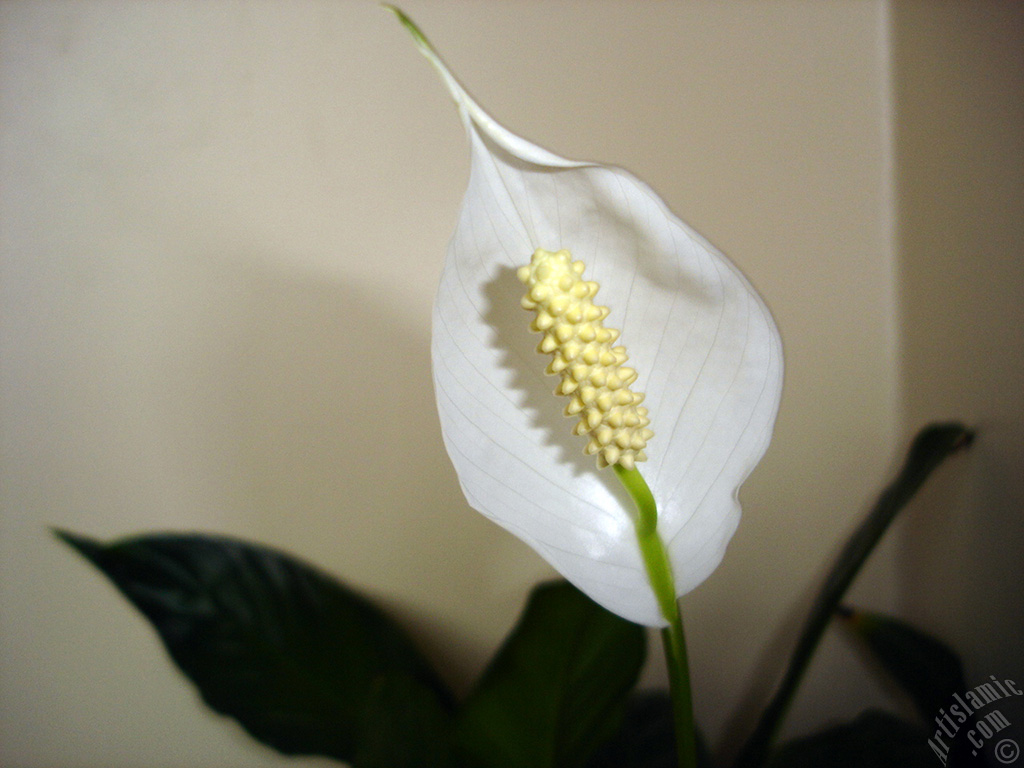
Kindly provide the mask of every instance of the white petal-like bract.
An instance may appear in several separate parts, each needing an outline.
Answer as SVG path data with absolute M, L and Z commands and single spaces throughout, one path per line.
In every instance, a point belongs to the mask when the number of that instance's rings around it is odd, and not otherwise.
M 651 189 L 623 169 L 563 159 L 514 135 L 494 121 L 465 92 L 412 23 L 398 13 L 449 88 L 467 128 L 472 154 L 469 184 L 443 269 L 433 317 L 432 350 L 435 389 L 445 444 L 469 504 L 528 543 L 570 581 L 604 607 L 629 620 L 652 626 L 665 625 L 646 575 L 634 531 L 632 503 L 611 470 L 598 470 L 563 414 L 564 399 L 551 394 L 558 381 L 543 372 L 548 359 L 536 354 L 537 336 L 529 331 L 530 314 L 519 307 L 523 289 L 515 274 L 537 249 L 566 250 L 586 264 L 587 277 L 601 284 L 601 298 L 639 376 L 636 389 L 645 392 L 654 434 L 647 446 L 648 462 L 638 465 L 659 506 L 658 529 L 668 550 L 679 596 L 693 589 L 716 568 L 739 521 L 738 489 L 767 449 L 781 395 L 783 364 L 780 337 L 767 308 L 745 277 L 728 259 L 674 215 Z

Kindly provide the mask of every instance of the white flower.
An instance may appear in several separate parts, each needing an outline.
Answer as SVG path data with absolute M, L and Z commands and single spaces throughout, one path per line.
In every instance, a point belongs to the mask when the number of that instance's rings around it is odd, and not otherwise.
M 530 316 L 519 306 L 524 288 L 515 275 L 537 249 L 566 250 L 586 264 L 587 278 L 601 285 L 601 303 L 610 308 L 609 322 L 620 331 L 655 431 L 640 469 L 658 502 L 658 530 L 668 550 L 678 596 L 695 588 L 716 568 L 739 521 L 738 489 L 767 449 L 780 399 L 783 367 L 781 340 L 768 310 L 751 285 L 729 260 L 674 215 L 647 186 L 622 169 L 561 158 L 509 132 L 485 113 L 458 83 L 411 20 L 395 10 L 429 60 L 437 68 L 456 103 L 470 138 L 472 157 L 469 184 L 443 270 L 433 316 L 432 355 L 436 395 L 445 444 L 469 504 L 529 544 L 570 581 L 604 607 L 631 621 L 652 626 L 664 626 L 637 544 L 632 503 L 611 470 L 599 470 L 564 416 L 565 399 L 551 395 L 557 382 L 543 373 L 546 361 L 536 353 L 538 337 L 529 331 Z

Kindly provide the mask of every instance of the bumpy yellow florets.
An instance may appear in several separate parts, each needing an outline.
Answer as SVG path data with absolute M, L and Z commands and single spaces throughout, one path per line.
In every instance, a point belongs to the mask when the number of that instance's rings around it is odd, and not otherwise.
M 602 326 L 610 310 L 591 302 L 600 287 L 596 282 L 583 280 L 584 262 L 574 261 L 567 250 L 552 252 L 536 250 L 529 265 L 521 267 L 516 275 L 529 288 L 521 303 L 525 309 L 537 311 L 530 329 L 545 334 L 537 351 L 552 354 L 553 359 L 545 371 L 551 375 L 561 374 L 562 380 L 555 393 L 572 397 L 565 410 L 566 416 L 579 416 L 580 421 L 573 429 L 574 434 L 591 436 L 584 452 L 597 456 L 598 467 L 619 463 L 628 470 L 647 458 L 643 450 L 654 433 L 649 428 L 648 410 L 640 405 L 645 396 L 628 388 L 637 378 L 637 371 L 623 365 L 628 359 L 624 346 L 612 346 L 619 336 L 619 331 Z

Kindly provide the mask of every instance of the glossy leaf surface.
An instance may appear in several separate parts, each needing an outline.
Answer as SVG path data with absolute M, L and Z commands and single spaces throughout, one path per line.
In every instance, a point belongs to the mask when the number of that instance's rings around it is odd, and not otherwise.
M 602 609 L 568 583 L 558 582 L 536 588 L 521 619 L 467 700 L 457 722 L 456 741 L 469 765 L 479 768 L 571 768 L 585 765 L 588 757 L 616 732 L 624 712 L 626 696 L 635 684 L 645 656 L 645 638 L 643 629 Z
M 401 737 L 403 730 L 426 728 L 444 737 L 451 698 L 403 631 L 373 605 L 319 570 L 272 549 L 222 537 L 178 534 L 146 535 L 103 544 L 65 531 L 57 535 L 100 569 L 153 625 L 175 663 L 196 685 L 205 702 L 216 711 L 235 719 L 255 738 L 287 754 L 319 754 L 347 761 L 359 754 L 378 755 L 381 741 Z M 401 692 L 403 723 L 380 718 L 367 722 L 367 712 L 392 705 Z M 410 758 L 420 754 L 420 744 L 405 746 L 416 750 Z M 367 759 L 368 767 L 382 764 L 377 760 Z

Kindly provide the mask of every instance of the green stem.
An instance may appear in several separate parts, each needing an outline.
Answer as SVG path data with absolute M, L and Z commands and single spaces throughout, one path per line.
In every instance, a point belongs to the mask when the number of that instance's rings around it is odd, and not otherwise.
M 882 493 L 871 512 L 850 537 L 831 569 L 812 607 L 793 652 L 781 683 L 765 710 L 751 735 L 741 749 L 735 763 L 736 768 L 761 768 L 766 762 L 775 739 L 816 649 L 843 597 L 871 553 L 897 515 L 913 497 L 929 476 L 948 456 L 970 444 L 974 433 L 957 423 L 929 425 L 916 436 L 900 473 Z
M 657 530 L 657 507 L 652 493 L 639 471 L 614 464 L 614 470 L 636 505 L 638 515 L 635 524 L 638 541 L 644 563 L 662 615 L 669 624 L 661 632 L 668 671 L 673 710 L 679 768 L 696 768 L 696 745 L 689 668 L 681 613 L 678 607 L 670 561 L 664 544 Z

